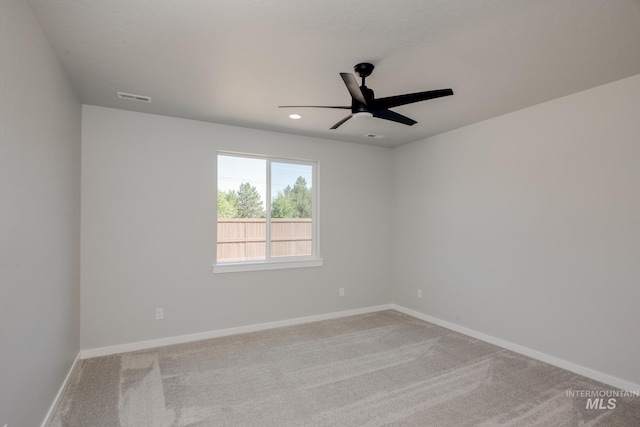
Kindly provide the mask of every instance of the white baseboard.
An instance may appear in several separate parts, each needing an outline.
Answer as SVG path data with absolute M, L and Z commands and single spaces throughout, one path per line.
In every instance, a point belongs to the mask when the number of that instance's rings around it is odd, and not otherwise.
M 81 350 L 80 355 L 80 359 L 84 359 L 147 349 L 202 340 L 270 329 L 307 323 L 369 313 L 392 309 L 392 304 L 381 305 L 330 313 L 263 323 L 197 333 L 150 340 L 97 348 Z
M 408 315 L 443 327 L 483 341 L 558 367 L 592 379 L 623 390 L 632 391 L 636 391 L 640 390 L 640 385 L 573 363 L 505 340 L 437 318 L 422 313 L 396 304 L 390 304 L 393 309 Z
M 81 350 L 77 358 L 84 359 L 147 349 L 202 340 L 301 324 L 393 309 L 408 315 L 446 328 L 532 358 L 561 368 L 623 390 L 635 391 L 640 390 L 640 385 L 565 360 L 530 348 L 523 346 L 465 327 L 395 304 L 386 304 L 375 306 L 290 319 L 197 333 L 97 348 Z M 49 412 L 51 413 L 77 361 L 76 359 Z
M 63 392 L 66 387 L 73 372 L 77 364 L 80 359 L 80 353 L 78 353 L 67 374 L 54 399 L 40 427 L 46 427 L 50 422 L 54 412 L 58 405 Z

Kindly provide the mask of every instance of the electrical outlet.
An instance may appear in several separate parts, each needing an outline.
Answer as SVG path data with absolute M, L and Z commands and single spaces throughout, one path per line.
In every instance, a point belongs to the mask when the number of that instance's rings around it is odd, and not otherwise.
M 345 294 L 345 290 L 344 288 L 340 288 L 339 291 L 339 296 L 344 296 Z
M 156 320 L 162 320 L 164 317 L 164 309 L 162 308 L 156 308 Z
M 417 292 L 417 296 L 418 298 L 422 298 L 423 297 L 422 290 L 423 289 L 418 289 Z

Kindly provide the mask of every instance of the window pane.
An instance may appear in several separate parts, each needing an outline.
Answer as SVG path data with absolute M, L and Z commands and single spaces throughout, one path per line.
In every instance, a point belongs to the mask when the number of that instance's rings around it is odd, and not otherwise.
M 266 187 L 266 160 L 252 158 L 218 155 L 217 235 L 217 262 L 234 262 L 262 260 L 266 260 L 266 230 L 265 213 Z
M 313 251 L 312 232 L 312 166 L 300 164 L 271 162 L 271 242 L 270 251 L 272 257 L 311 256 Z

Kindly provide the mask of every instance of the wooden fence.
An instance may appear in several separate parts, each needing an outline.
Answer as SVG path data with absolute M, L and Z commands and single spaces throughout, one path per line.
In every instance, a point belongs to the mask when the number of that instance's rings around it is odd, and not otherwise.
M 217 218 L 217 262 L 233 262 L 255 260 L 264 260 L 266 255 L 266 220 L 262 218 Z M 308 218 L 271 218 L 271 257 L 303 256 L 312 254 L 312 220 Z

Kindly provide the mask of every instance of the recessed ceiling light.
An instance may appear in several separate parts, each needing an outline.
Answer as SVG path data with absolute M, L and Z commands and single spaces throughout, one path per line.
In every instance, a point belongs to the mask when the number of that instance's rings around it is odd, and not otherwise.
M 295 120 L 300 119 L 303 117 L 299 114 L 290 114 L 289 117 L 290 118 Z

